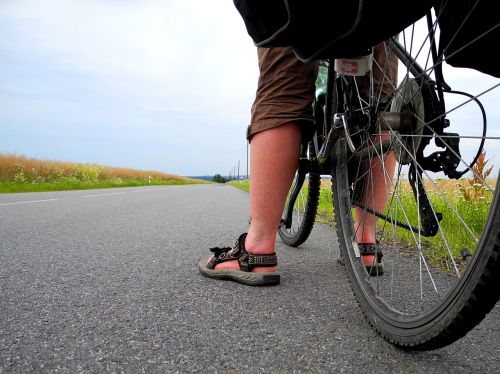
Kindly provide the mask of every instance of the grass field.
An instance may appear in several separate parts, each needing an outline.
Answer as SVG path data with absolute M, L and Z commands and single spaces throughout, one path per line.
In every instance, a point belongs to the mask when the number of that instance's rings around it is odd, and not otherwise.
M 31 192 L 69 190 L 152 185 L 176 185 L 181 184 L 204 183 L 204 181 L 196 180 L 165 173 L 153 171 L 144 171 L 126 168 L 110 167 L 94 164 L 87 164 L 42 160 L 18 155 L 0 154 L 0 193 Z
M 243 191 L 249 192 L 250 186 L 250 184 L 248 180 L 243 180 L 241 181 L 231 181 L 226 184 L 228 184 L 240 189 L 245 190 Z
M 473 235 L 479 237 L 484 226 L 493 196 L 492 192 L 476 181 L 469 179 L 463 179 L 458 181 L 444 180 L 437 180 L 435 185 L 429 186 L 429 197 L 436 211 L 442 213 L 441 230 L 436 236 L 422 239 L 422 247 L 430 261 L 439 267 L 450 267 L 449 254 L 449 248 L 457 262 L 461 262 L 460 250 L 466 248 L 473 253 L 475 246 Z M 400 186 L 400 193 L 397 212 L 394 204 L 386 210 L 386 214 L 390 213 L 401 222 L 410 223 L 417 228 L 419 214 L 409 182 L 405 181 Z M 330 180 L 322 180 L 316 221 L 335 226 L 335 215 L 333 207 L 331 184 Z M 396 231 L 396 241 L 404 243 L 415 243 L 415 234 L 407 230 L 399 228 Z M 388 240 L 394 240 L 391 225 L 382 219 L 378 221 L 379 232 L 387 232 Z M 239 182 L 235 181 L 229 183 L 238 188 L 249 191 L 250 185 L 248 181 Z M 494 186 L 496 181 L 488 180 L 488 185 Z M 463 229 L 465 223 L 473 234 Z M 303 188 L 303 192 L 307 195 L 307 184 Z M 439 195 L 432 189 L 441 191 Z M 405 215 L 401 214 L 404 209 Z

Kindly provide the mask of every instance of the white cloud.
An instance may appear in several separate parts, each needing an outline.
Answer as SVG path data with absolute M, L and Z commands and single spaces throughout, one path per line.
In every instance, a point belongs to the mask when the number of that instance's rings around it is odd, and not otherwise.
M 201 2 L 197 0 L 157 1 L 101 1 L 51 0 L 42 2 L 24 1 L 6 3 L 0 10 L 7 11 L 24 25 L 25 43 L 51 55 L 55 64 L 68 71 L 84 72 L 100 82 L 106 88 L 121 92 L 125 89 L 134 89 L 139 97 L 143 96 L 146 102 L 154 97 L 164 100 L 179 100 L 187 95 L 199 105 L 210 102 L 206 107 L 222 107 L 222 101 L 249 100 L 249 91 L 253 94 L 257 72 L 255 51 L 251 41 L 244 29 L 244 25 L 231 2 Z M 229 109 L 234 105 L 225 105 Z

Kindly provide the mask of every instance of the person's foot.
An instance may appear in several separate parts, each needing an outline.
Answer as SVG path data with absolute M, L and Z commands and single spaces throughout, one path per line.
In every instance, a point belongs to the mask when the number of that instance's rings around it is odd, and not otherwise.
M 245 244 L 247 234 L 242 234 L 237 241 L 233 248 L 210 248 L 214 255 L 207 260 L 202 260 L 199 264 L 199 269 L 202 275 L 212 278 L 219 279 L 227 279 L 236 281 L 248 285 L 258 286 L 278 284 L 280 280 L 280 275 L 276 272 L 277 260 L 275 253 L 269 253 L 269 249 L 258 251 L 256 252 L 268 252 L 266 253 L 254 253 L 247 250 Z
M 246 236 L 243 244 L 245 249 L 249 254 L 258 255 L 272 255 L 275 253 L 274 242 L 270 243 L 259 243 L 254 240 L 250 237 Z M 217 264 L 215 268 L 217 270 L 240 270 L 239 264 L 237 260 L 230 260 Z M 277 271 L 277 267 L 258 267 L 256 266 L 251 269 L 252 272 L 273 272 Z
M 375 276 L 382 275 L 384 271 L 382 260 L 383 255 L 377 244 L 370 244 L 364 243 L 362 244 L 358 244 L 358 249 L 360 253 L 360 257 L 361 261 L 366 268 L 369 274 Z M 337 259 L 337 260 L 341 265 L 345 265 L 345 260 L 341 253 Z
M 365 265 L 371 265 L 375 263 L 376 261 L 376 256 L 374 255 L 362 255 L 361 258 L 362 263 Z
M 374 276 L 383 275 L 384 271 L 382 260 L 383 255 L 378 244 L 379 243 L 359 243 L 358 245 L 362 263 L 364 264 L 367 270 L 370 275 Z

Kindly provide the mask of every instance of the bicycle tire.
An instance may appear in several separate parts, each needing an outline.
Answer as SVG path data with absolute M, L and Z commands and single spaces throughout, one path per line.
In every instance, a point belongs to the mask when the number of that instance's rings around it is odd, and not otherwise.
M 498 300 L 500 293 L 497 286 L 500 281 L 500 230 L 500 214 L 498 210 L 499 199 L 497 194 L 492 216 L 485 233 L 489 240 L 480 247 L 481 252 L 474 256 L 474 262 L 469 265 L 470 270 L 461 285 L 457 285 L 453 295 L 442 305 L 438 312 L 421 316 L 417 319 L 406 321 L 402 318 L 397 318 L 391 307 L 380 300 L 371 281 L 366 280 L 367 275 L 366 271 L 355 254 L 352 244 L 347 240 L 353 237 L 345 233 L 352 233 L 353 223 L 342 217 L 348 217 L 352 208 L 350 200 L 341 192 L 343 186 L 347 185 L 349 176 L 345 171 L 346 165 L 342 159 L 346 152 L 342 152 L 339 147 L 347 147 L 343 141 L 339 141 L 336 151 L 340 156 L 332 180 L 333 199 L 337 226 L 337 234 L 342 257 L 355 296 L 367 320 L 377 332 L 390 342 L 401 347 L 419 350 L 430 350 L 439 348 L 450 344 L 462 337 L 484 319 L 487 313 L 491 310 Z
M 463 144 L 477 139 L 477 147 L 482 147 L 481 141 L 494 142 L 495 138 L 484 134 L 472 135 L 473 126 L 469 126 L 464 134 L 447 133 L 431 124 L 449 118 L 453 126 L 453 114 L 440 107 L 440 98 L 454 92 L 443 92 L 436 88 L 437 77 L 427 80 L 408 71 L 399 74 L 405 78 L 385 97 L 376 92 L 380 87 L 371 81 L 371 93 L 362 96 L 353 82 L 358 78 L 341 80 L 335 100 L 340 107 L 333 108 L 333 113 L 348 110 L 374 115 L 375 109 L 399 112 L 411 112 L 413 127 L 407 132 L 389 128 L 384 134 L 376 126 L 368 133 L 352 127 L 349 134 L 340 136 L 334 147 L 335 159 L 332 175 L 333 201 L 340 251 L 353 292 L 366 318 L 376 331 L 390 342 L 403 348 L 419 350 L 435 349 L 451 344 L 474 328 L 496 304 L 500 296 L 500 202 L 497 186 L 500 181 L 500 176 L 490 177 L 486 156 L 481 156 L 482 169 L 475 169 L 467 180 L 459 179 L 453 195 L 446 191 L 447 185 L 443 181 L 443 170 L 429 171 L 426 162 L 437 164 L 436 158 L 447 156 L 457 159 L 462 170 L 470 167 L 474 154 L 463 156 L 450 144 L 454 139 Z M 370 275 L 362 262 L 358 244 L 363 236 L 356 221 L 356 214 L 360 217 L 378 217 L 375 232 L 375 239 L 384 255 L 384 274 Z M 381 210 L 373 209 L 380 201 L 380 194 L 374 198 L 378 175 L 372 175 L 373 165 L 381 165 L 387 203 Z M 471 202 L 472 206 L 484 209 L 485 213 L 471 223 L 459 204 Z M 422 151 L 428 147 L 444 148 L 443 154 L 430 157 Z M 477 95 L 475 100 L 468 96 L 461 102 L 453 105 L 455 111 L 477 101 Z M 391 154 L 396 158 L 395 172 L 391 175 L 386 158 Z M 476 118 L 481 122 L 485 111 L 481 104 Z M 489 94 L 493 93 L 499 82 L 489 82 Z M 472 183 L 467 191 L 468 179 L 480 181 L 481 187 Z M 433 72 L 436 66 L 425 66 L 423 72 Z M 412 66 L 400 58 L 400 66 Z M 484 147 L 487 152 L 494 150 L 494 146 Z M 481 100 L 485 99 L 483 90 L 479 90 Z M 448 176 L 458 176 L 447 169 Z M 484 195 L 473 196 L 474 191 Z M 406 38 L 405 31 L 399 37 Z M 411 43 L 400 43 L 407 47 Z

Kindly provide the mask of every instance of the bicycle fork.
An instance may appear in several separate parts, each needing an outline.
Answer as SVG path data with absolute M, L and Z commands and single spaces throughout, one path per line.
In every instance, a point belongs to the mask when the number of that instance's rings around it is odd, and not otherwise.
M 292 185 L 290 195 L 286 207 L 284 217 L 281 221 L 281 225 L 285 225 L 286 229 L 291 229 L 293 209 L 297 198 L 302 188 L 303 184 L 305 180 L 305 176 L 311 171 L 311 164 L 309 160 L 302 158 L 299 161 L 299 163 L 297 171 L 298 177 L 294 180 L 294 184 Z

